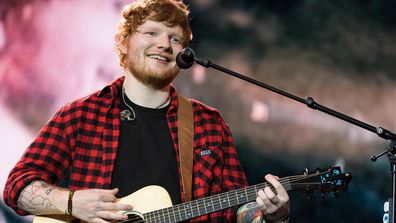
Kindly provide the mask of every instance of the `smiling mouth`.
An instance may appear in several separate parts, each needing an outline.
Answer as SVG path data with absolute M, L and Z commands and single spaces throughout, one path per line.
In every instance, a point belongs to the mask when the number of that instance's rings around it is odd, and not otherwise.
M 168 63 L 171 61 L 169 58 L 159 55 L 153 54 L 152 55 L 148 55 L 149 58 L 157 60 Z

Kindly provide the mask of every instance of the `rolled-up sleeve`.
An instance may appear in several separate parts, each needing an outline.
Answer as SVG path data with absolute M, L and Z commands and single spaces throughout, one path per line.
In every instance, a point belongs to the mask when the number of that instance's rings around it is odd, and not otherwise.
M 62 114 L 64 108 L 62 108 L 49 120 L 39 132 L 35 140 L 31 143 L 15 166 L 11 171 L 8 177 L 3 194 L 4 202 L 15 211 L 18 215 L 28 215 L 29 213 L 17 207 L 17 201 L 21 191 L 33 181 L 36 180 L 42 180 L 48 183 L 54 184 L 59 182 L 63 178 L 70 163 L 70 153 L 65 130 L 64 118 Z

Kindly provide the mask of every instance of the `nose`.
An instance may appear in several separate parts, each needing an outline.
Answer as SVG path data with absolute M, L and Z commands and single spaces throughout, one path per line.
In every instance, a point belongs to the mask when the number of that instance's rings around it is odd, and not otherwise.
M 169 53 L 172 53 L 172 49 L 170 39 L 170 37 L 164 33 L 161 35 L 159 35 L 156 41 L 156 44 L 157 48 L 161 49 Z

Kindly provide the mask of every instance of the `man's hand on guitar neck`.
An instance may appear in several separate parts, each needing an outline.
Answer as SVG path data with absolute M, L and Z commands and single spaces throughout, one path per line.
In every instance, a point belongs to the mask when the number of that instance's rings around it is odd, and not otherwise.
M 119 211 L 132 211 L 132 206 L 131 205 L 115 203 L 117 200 L 115 196 L 119 189 L 106 190 L 102 189 L 87 189 L 85 190 L 79 190 L 75 192 L 72 201 L 72 215 L 77 218 L 84 221 L 98 223 L 107 223 L 107 220 L 127 220 L 127 215 L 119 213 Z M 68 197 L 69 191 L 63 188 L 56 187 L 48 184 L 43 181 L 34 181 L 23 189 L 18 199 L 18 207 L 35 215 L 58 214 L 65 214 L 68 207 Z
M 288 218 L 290 211 L 290 206 L 289 197 L 286 191 L 280 182 L 278 177 L 270 174 L 266 174 L 265 178 L 273 187 L 276 193 L 273 192 L 270 187 L 266 187 L 262 190 L 258 191 L 258 195 L 256 201 L 264 215 L 265 220 L 272 223 L 280 222 L 284 222 Z

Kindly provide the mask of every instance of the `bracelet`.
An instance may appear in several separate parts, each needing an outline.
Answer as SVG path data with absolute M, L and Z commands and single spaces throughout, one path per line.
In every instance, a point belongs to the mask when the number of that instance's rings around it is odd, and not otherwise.
M 68 201 L 66 213 L 67 215 L 72 216 L 72 199 L 75 191 L 71 190 L 68 195 Z

